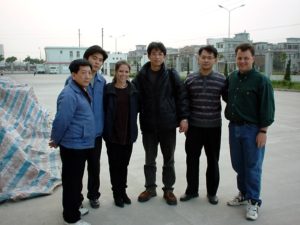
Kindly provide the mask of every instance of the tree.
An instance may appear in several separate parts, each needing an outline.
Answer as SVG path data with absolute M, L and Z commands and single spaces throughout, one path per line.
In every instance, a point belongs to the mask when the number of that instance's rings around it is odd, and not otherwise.
M 11 71 L 15 70 L 13 68 L 13 66 L 14 62 L 18 59 L 14 56 L 12 56 L 7 58 L 6 58 L 5 62 L 9 64 L 11 67 Z
M 277 71 L 282 71 L 282 72 L 284 71 L 284 67 L 287 57 L 287 56 L 285 52 L 274 52 L 273 55 L 273 69 Z
M 0 55 L 0 62 L 4 60 L 5 59 L 3 55 Z
M 226 60 L 224 70 L 224 76 L 227 77 L 228 77 L 228 64 Z
M 43 64 L 44 62 L 44 60 L 42 59 L 34 58 L 30 58 L 32 57 L 28 56 L 22 61 L 25 62 L 26 62 L 30 64 Z
M 289 59 L 287 64 L 285 73 L 284 78 L 285 81 L 289 81 L 290 83 L 291 79 L 291 75 L 290 77 L 291 73 L 291 59 Z

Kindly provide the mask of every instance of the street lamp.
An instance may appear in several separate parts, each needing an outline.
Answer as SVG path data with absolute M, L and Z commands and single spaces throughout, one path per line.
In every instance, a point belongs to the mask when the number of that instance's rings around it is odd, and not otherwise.
M 120 38 L 125 36 L 125 34 L 119 36 L 115 36 L 115 37 L 111 35 L 108 37 L 113 38 L 115 39 L 115 53 L 117 53 L 117 40 Z
M 234 10 L 242 7 L 246 5 L 244 4 L 241 5 L 236 7 L 235 7 L 231 9 L 227 9 L 227 8 L 221 5 L 218 5 L 219 7 L 224 9 L 228 12 L 229 16 L 228 19 L 229 17 L 228 22 L 228 38 L 230 38 L 230 17 L 231 11 L 233 11 Z

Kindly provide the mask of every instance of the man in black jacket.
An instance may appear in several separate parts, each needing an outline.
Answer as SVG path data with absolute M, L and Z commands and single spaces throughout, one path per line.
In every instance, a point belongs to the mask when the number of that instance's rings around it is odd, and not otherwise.
M 139 194 L 138 201 L 145 202 L 156 195 L 156 160 L 158 148 L 158 144 L 160 144 L 164 162 L 162 179 L 164 185 L 163 189 L 164 193 L 164 198 L 169 205 L 177 205 L 177 200 L 173 192 L 173 186 L 175 182 L 174 155 L 176 143 L 176 128 L 179 124 L 179 132 L 186 132 L 188 128 L 188 105 L 186 92 L 183 83 L 175 70 L 171 69 L 167 69 L 164 62 L 166 57 L 166 47 L 160 42 L 151 42 L 147 48 L 147 52 L 150 62 L 146 63 L 133 81 L 139 91 L 140 97 L 140 128 L 141 126 L 143 144 L 145 151 L 145 161 L 144 170 L 146 182 L 145 183 L 146 190 Z

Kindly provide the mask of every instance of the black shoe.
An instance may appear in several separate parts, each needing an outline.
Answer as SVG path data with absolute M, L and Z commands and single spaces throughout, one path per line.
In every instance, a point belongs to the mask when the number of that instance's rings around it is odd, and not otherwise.
M 207 195 L 208 200 L 211 204 L 215 205 L 218 204 L 218 197 L 216 195 L 212 196 L 211 195 Z
M 195 194 L 184 194 L 180 197 L 180 201 L 184 201 L 183 202 L 191 200 L 193 198 L 195 198 L 199 196 L 199 194 L 197 193 Z
M 114 198 L 115 205 L 122 208 L 124 207 L 124 202 L 122 198 L 121 197 L 118 197 Z
M 93 208 L 99 208 L 100 204 L 99 200 L 97 199 L 90 199 L 90 206 Z
M 123 202 L 126 204 L 131 204 L 131 200 L 125 192 L 122 197 L 123 198 Z

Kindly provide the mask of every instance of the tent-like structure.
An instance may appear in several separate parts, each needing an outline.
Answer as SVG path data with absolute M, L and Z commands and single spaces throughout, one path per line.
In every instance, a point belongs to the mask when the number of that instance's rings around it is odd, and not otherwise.
M 51 128 L 51 123 L 49 114 L 38 102 L 32 87 L 23 84 L 19 84 L 9 78 L 1 77 L 0 80 L 0 203 L 9 200 L 15 200 L 34 197 L 41 195 L 51 194 L 55 187 L 61 184 L 61 176 L 60 171 L 61 163 L 58 149 L 50 149 L 48 146 Z

